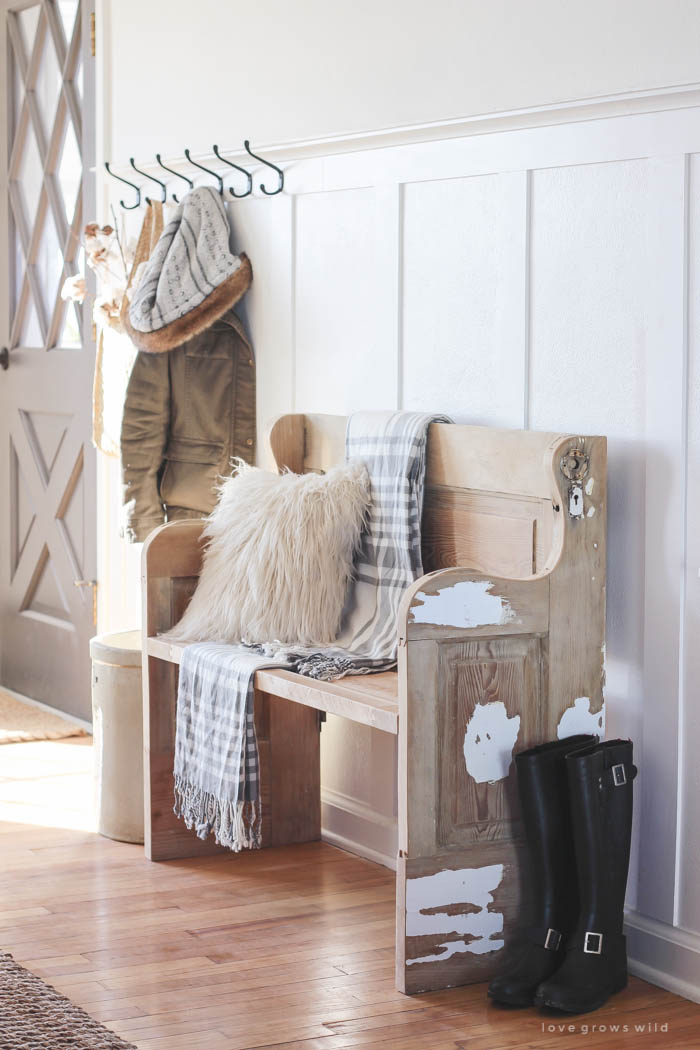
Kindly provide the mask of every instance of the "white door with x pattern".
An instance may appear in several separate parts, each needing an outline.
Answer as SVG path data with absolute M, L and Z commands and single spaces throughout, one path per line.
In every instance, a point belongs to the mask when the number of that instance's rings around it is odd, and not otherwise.
M 0 1 L 3 35 L 4 129 L 0 158 L 3 182 L 0 240 L 0 505 L 1 524 L 0 627 L 0 685 L 86 719 L 90 718 L 90 668 L 88 642 L 94 631 L 96 548 L 95 456 L 91 443 L 91 415 L 94 350 L 88 300 L 83 307 L 60 298 L 65 279 L 83 270 L 81 231 L 94 212 L 94 181 L 89 172 L 93 147 L 94 82 L 91 10 L 83 0 Z

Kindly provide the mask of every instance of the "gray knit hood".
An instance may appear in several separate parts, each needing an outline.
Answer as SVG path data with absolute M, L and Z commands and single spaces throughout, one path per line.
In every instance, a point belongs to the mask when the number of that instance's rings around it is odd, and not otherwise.
M 249 287 L 252 277 L 250 262 L 245 254 L 233 255 L 229 247 L 230 231 L 228 218 L 221 196 L 211 187 L 200 187 L 187 194 L 167 225 L 154 249 L 132 298 L 125 320 L 125 326 L 134 344 L 141 350 L 152 352 L 167 351 L 181 344 L 207 328 L 227 312 L 242 296 Z

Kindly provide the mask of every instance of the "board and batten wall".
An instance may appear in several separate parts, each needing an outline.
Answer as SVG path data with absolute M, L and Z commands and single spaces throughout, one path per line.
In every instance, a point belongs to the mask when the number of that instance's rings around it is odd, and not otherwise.
M 290 411 L 349 413 L 357 409 L 394 407 L 448 412 L 458 422 L 606 434 L 609 440 L 609 524 L 606 735 L 633 737 L 640 772 L 628 900 L 630 949 L 636 972 L 700 1000 L 700 767 L 695 758 L 700 742 L 700 271 L 700 96 L 670 91 L 650 100 L 637 96 L 619 102 L 612 117 L 607 102 L 545 108 L 454 128 L 386 133 L 374 149 L 354 140 L 278 149 L 288 171 L 284 194 L 238 201 L 229 206 L 236 245 L 251 255 L 256 279 L 242 309 L 256 347 L 260 441 L 274 415 Z M 394 739 L 329 717 L 322 736 L 324 834 L 387 864 L 394 861 L 396 800 Z M 104 101 L 103 157 L 117 162 L 133 154 L 144 164 L 158 147 L 173 157 L 187 144 L 206 155 L 210 138 L 226 146 L 223 130 L 202 138 L 196 124 L 164 126 L 167 142 L 156 141 L 160 119 L 114 117 L 116 105 Z M 134 624 L 137 554 L 114 539 L 115 476 L 106 469 L 103 563 L 115 586 L 103 605 L 104 627 Z M 221 128 L 231 103 L 212 101 Z M 112 99 L 120 81 L 112 71 Z

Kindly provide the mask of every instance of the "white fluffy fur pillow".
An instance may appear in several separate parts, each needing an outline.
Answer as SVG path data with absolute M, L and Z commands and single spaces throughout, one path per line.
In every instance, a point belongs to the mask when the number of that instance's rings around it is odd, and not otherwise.
M 359 462 L 333 468 L 324 475 L 275 474 L 239 463 L 233 476 L 221 483 L 219 501 L 204 530 L 208 541 L 199 583 L 184 616 L 168 636 L 182 640 L 261 643 L 274 642 L 308 645 L 327 645 L 336 639 L 354 558 L 370 503 L 370 482 L 365 466 Z

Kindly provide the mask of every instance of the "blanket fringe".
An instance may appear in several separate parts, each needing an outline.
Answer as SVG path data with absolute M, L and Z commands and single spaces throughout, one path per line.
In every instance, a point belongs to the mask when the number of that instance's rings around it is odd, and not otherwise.
M 183 819 L 187 828 L 196 832 L 198 838 L 204 840 L 213 832 L 216 843 L 237 853 L 245 849 L 259 849 L 262 845 L 262 826 L 260 808 L 256 801 L 234 802 L 219 799 L 181 777 L 176 775 L 174 791 L 175 797 L 174 814 Z

